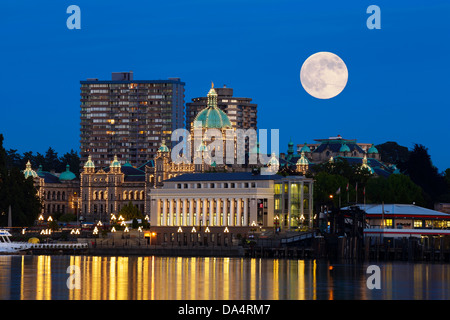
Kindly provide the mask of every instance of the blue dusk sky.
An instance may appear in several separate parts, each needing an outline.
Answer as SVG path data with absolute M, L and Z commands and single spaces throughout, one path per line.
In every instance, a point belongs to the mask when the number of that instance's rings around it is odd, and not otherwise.
M 28 1 L 6 0 L 1 3 L 0 31 L 2 42 L 1 111 L 0 132 L 5 136 L 5 148 L 44 153 L 51 145 L 60 155 L 72 149 L 79 151 L 80 81 L 88 78 L 111 79 L 111 72 L 134 71 L 134 80 L 153 80 L 179 76 L 186 84 L 185 103 L 195 97 L 207 95 L 212 80 L 219 87 L 226 85 L 233 88 L 235 96 L 252 98 L 258 106 L 258 129 L 280 129 L 280 151 L 286 151 L 290 137 L 295 144 L 312 143 L 316 139 L 339 135 L 360 142 L 377 144 L 392 140 L 411 149 L 416 142 L 427 147 L 434 163 L 441 172 L 450 166 L 449 124 L 450 60 L 450 4 L 448 0 L 424 1 L 338 1 L 262 0 L 96 1 L 90 0 Z M 321 51 L 330 51 L 341 57 L 348 68 L 349 76 L 347 85 L 340 95 L 324 101 L 312 97 L 302 88 L 299 75 L 302 64 L 310 55 Z M 77 4 L 81 10 L 81 30 L 68 30 L 66 8 Z M 368 30 L 366 22 L 370 15 L 366 11 L 369 5 L 377 5 L 381 10 L 381 30 Z

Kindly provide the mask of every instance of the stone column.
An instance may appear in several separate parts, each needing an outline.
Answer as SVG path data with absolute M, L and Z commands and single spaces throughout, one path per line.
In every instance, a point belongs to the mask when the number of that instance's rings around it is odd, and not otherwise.
M 173 218 L 174 208 L 173 201 L 174 203 L 173 199 L 169 199 L 170 203 L 169 201 L 169 226 L 173 226 L 174 224 Z
M 211 198 L 209 200 L 209 225 L 213 226 L 214 224 L 214 200 L 215 199 Z
M 149 216 L 151 225 L 155 225 L 160 226 L 162 225 L 161 216 L 161 200 L 157 199 L 158 200 L 152 199 L 150 203 L 151 208 Z
M 236 198 L 237 212 L 237 217 L 236 226 L 240 226 L 242 225 L 241 220 L 242 210 L 242 200 L 243 199 L 239 198 L 237 200 Z
M 215 224 L 213 225 L 218 226 L 220 225 L 220 216 L 221 208 L 220 203 L 221 205 L 221 199 L 217 198 L 216 201 L 216 215 Z
M 181 225 L 186 226 L 188 225 L 187 220 L 187 205 L 188 201 L 187 199 L 183 199 L 183 206 L 182 221 Z
M 202 226 L 205 227 L 206 227 L 206 219 L 208 211 L 208 207 L 207 202 L 208 204 L 208 199 L 204 198 L 203 201 L 202 219 Z
M 243 219 L 243 226 L 247 226 L 249 225 L 248 218 L 248 198 L 244 198 L 244 208 L 243 212 L 244 216 Z
M 188 225 L 193 226 L 194 224 L 193 213 L 194 215 L 194 200 L 195 199 L 191 198 L 189 200 L 189 214 Z
M 222 219 L 223 217 L 223 222 L 222 224 L 226 226 L 227 224 L 228 226 L 227 213 L 227 209 L 228 211 L 227 204 L 227 198 L 222 198 L 223 210 L 223 214 Z
M 196 204 L 195 213 L 196 217 L 194 223 L 194 225 L 198 226 L 200 223 L 200 215 L 201 211 L 200 200 L 198 197 L 196 200 L 195 198 Z
M 174 225 L 176 226 L 180 226 L 181 224 L 181 209 L 180 204 L 181 200 L 179 199 L 177 199 L 176 202 L 176 206 L 175 210 L 176 210 L 175 216 L 175 220 Z
M 161 225 L 164 226 L 168 225 L 167 224 L 167 200 L 165 199 L 161 200 L 163 201 L 163 220 Z
M 234 218 L 235 204 L 235 200 L 234 198 L 230 198 L 230 220 L 229 224 L 230 226 L 234 226 Z

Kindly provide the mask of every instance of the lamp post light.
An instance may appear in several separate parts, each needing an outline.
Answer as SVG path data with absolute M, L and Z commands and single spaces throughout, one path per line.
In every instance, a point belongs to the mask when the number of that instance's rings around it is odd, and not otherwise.
M 279 230 L 278 231 L 279 221 L 279 217 L 277 214 L 274 218 L 275 229 L 275 233 L 278 234 Z

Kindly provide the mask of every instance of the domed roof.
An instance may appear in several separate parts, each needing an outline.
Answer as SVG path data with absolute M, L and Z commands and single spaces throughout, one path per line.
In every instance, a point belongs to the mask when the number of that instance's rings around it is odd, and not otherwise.
M 114 160 L 111 162 L 110 167 L 111 168 L 119 168 L 121 167 L 120 160 L 119 162 L 116 154 L 114 157 Z
M 305 153 L 303 152 L 301 152 L 301 157 L 298 159 L 297 164 L 298 165 L 309 165 L 310 163 L 310 161 L 305 157 Z
M 31 176 L 33 179 L 39 176 L 38 175 L 31 167 L 31 164 L 29 160 L 28 161 L 26 165 L 26 169 L 23 172 L 23 173 L 26 179 L 27 178 Z
M 368 149 L 368 153 L 371 154 L 377 154 L 378 152 L 377 148 L 374 146 L 374 144 L 372 144 L 372 146 Z
M 123 165 L 122 167 L 133 167 L 129 161 L 127 159 L 126 161 Z
M 374 171 L 372 167 L 368 164 L 368 160 L 366 155 L 365 154 L 363 160 L 362 158 L 362 163 L 361 167 L 367 169 L 372 174 L 374 174 Z
M 340 147 L 340 151 L 338 152 L 350 152 L 350 148 L 346 145 L 348 144 L 344 144 Z
M 84 165 L 84 168 L 95 168 L 94 162 L 93 162 L 91 157 L 89 154 L 88 159 Z
M 169 148 L 165 145 L 165 141 L 163 138 L 162 143 L 158 150 L 160 152 L 169 152 Z
M 268 165 L 271 166 L 279 166 L 279 162 L 275 154 L 275 152 L 273 152 L 270 159 L 269 158 Z
M 303 152 L 311 152 L 310 148 L 308 147 L 306 142 L 305 142 L 303 147 L 302 147 L 300 151 Z
M 59 179 L 61 181 L 68 181 L 76 179 L 76 175 L 70 171 L 70 167 L 67 163 L 66 167 L 66 171 L 60 174 Z
M 199 112 L 194 121 L 194 127 L 201 127 L 206 129 L 211 128 L 221 129 L 232 128 L 232 125 L 227 115 L 222 110 L 217 107 L 217 94 L 212 83 L 212 86 L 207 96 L 208 100 L 208 104 L 206 108 Z
M 197 127 L 222 129 L 225 128 L 232 128 L 231 122 L 226 114 L 221 110 L 217 107 L 213 106 L 209 106 L 202 110 L 196 117 L 194 121 L 194 126 Z

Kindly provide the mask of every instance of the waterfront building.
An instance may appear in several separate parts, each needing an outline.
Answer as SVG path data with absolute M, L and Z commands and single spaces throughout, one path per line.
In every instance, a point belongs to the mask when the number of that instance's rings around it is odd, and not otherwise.
M 79 207 L 79 199 L 80 181 L 72 171 L 71 173 L 69 165 L 66 166 L 66 171 L 59 173 L 43 171 L 41 166 L 36 170 L 32 169 L 30 161 L 29 160 L 23 173 L 25 178 L 32 177 L 34 183 L 37 188 L 38 196 L 41 199 L 42 205 L 41 215 L 46 221 L 50 216 L 55 217 L 55 215 L 72 214 L 76 215 Z
M 433 210 L 410 204 L 356 204 L 356 206 L 365 211 L 367 227 L 364 231 L 365 236 L 404 237 L 412 237 L 450 235 L 450 214 Z M 350 207 L 346 207 L 342 210 L 346 210 Z
M 157 151 L 163 140 L 170 146 L 172 130 L 185 127 L 184 104 L 184 83 L 178 78 L 170 78 L 166 80 L 134 80 L 132 72 L 112 73 L 112 80 L 87 79 L 86 81 L 80 81 L 81 87 L 81 106 L 80 153 L 82 163 L 86 162 L 89 155 L 97 167 L 107 167 L 116 154 L 119 160 L 126 160 L 135 166 L 139 166 L 156 156 Z
M 259 227 L 264 228 L 278 226 L 284 229 L 294 229 L 303 225 L 312 226 L 313 217 L 312 212 L 313 180 L 300 176 L 284 177 L 280 175 L 262 175 L 256 172 L 235 172 L 231 173 L 202 173 L 184 174 L 165 181 L 164 186 L 150 191 L 151 211 L 150 220 L 152 226 L 173 227 L 185 226 L 200 227 L 241 227 L 247 230 L 253 227 Z
M 233 97 L 233 89 L 229 88 L 224 85 L 222 88 L 215 88 L 215 92 L 217 95 L 217 107 L 225 113 L 228 117 L 232 128 L 239 129 L 237 128 L 246 129 L 251 128 L 257 130 L 257 104 L 252 103 L 252 99 L 250 98 Z M 186 104 L 186 128 L 191 131 L 194 120 L 200 112 L 209 106 L 209 97 L 198 97 L 192 99 L 192 102 Z

